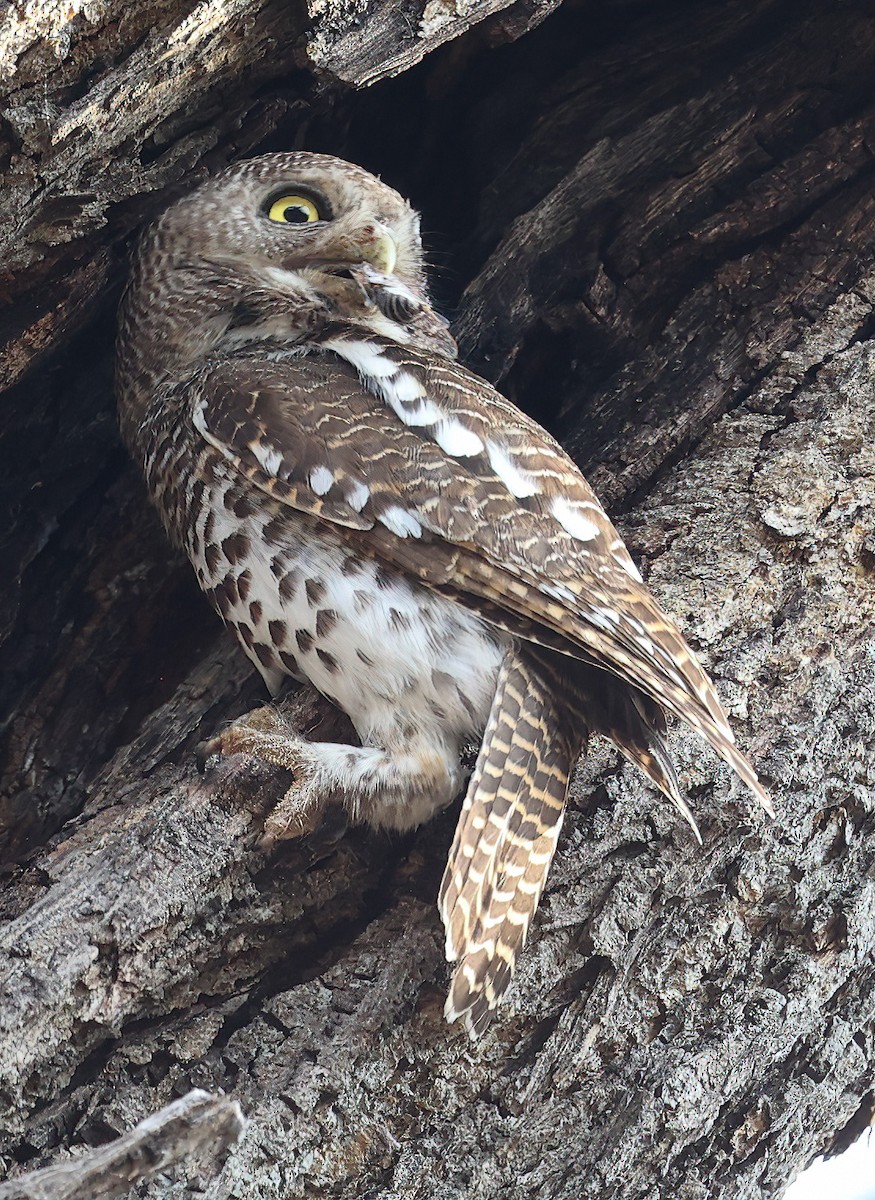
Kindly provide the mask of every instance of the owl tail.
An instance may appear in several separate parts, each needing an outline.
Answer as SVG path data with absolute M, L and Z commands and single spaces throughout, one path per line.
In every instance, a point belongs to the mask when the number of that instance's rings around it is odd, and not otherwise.
M 535 657 L 540 675 L 553 695 L 562 695 L 572 721 L 588 734 L 600 734 L 614 743 L 620 751 L 644 773 L 674 805 L 688 823 L 700 844 L 702 840 L 695 817 L 681 794 L 675 769 L 665 737 L 667 728 L 665 713 L 658 703 L 630 684 L 595 666 L 579 663 L 529 647 L 527 652 Z
M 572 732 L 568 713 L 554 699 L 536 667 L 516 645 L 505 656 L 480 752 L 467 792 L 440 889 L 439 905 L 446 932 L 446 958 L 457 963 L 444 1013 L 450 1022 L 462 1018 L 472 1040 L 483 1034 L 508 986 L 543 889 L 560 832 L 570 777 L 586 731 Z
M 700 845 L 702 840 L 696 819 L 681 793 L 675 769 L 665 737 L 666 731 L 665 714 L 659 705 L 643 693 L 609 676 L 605 676 L 602 686 L 596 689 L 591 686 L 585 698 L 580 696 L 581 706 L 589 731 L 605 736 L 658 787 L 687 821 Z

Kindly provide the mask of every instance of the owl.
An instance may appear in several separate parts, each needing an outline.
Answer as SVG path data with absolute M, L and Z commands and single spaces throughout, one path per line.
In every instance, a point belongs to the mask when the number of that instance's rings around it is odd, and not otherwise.
M 360 745 L 309 742 L 268 705 L 207 742 L 205 754 L 243 753 L 292 770 L 296 780 L 267 822 L 273 836 L 300 836 L 317 828 L 328 805 L 341 805 L 355 822 L 404 832 L 428 820 L 465 789 L 463 749 L 478 744 L 438 900 L 453 974 L 445 1015 L 462 1020 L 473 1039 L 486 1029 L 512 977 L 556 848 L 572 769 L 590 734 L 605 734 L 697 826 L 680 792 L 665 739 L 666 711 L 686 721 L 732 767 L 768 810 L 769 800 L 735 741 L 713 687 L 676 627 L 648 592 L 624 544 L 575 464 L 548 433 L 458 361 L 447 323 L 429 304 L 417 215 L 399 194 L 357 166 L 317 153 L 279 153 L 236 164 L 169 207 L 142 240 L 122 306 L 118 350 L 120 427 L 172 540 L 189 556 L 203 590 L 276 696 L 290 678 L 308 682 L 348 715 Z

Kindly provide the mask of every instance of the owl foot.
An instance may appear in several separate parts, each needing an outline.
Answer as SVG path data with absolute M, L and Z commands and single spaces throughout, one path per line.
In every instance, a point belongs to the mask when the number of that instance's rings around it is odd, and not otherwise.
M 322 823 L 323 815 L 331 804 L 341 806 L 351 821 L 403 832 L 417 827 L 451 802 L 461 788 L 463 777 L 456 748 L 427 738 L 408 739 L 403 748 L 387 748 L 306 741 L 277 708 L 265 707 L 255 710 L 196 748 L 198 763 L 204 766 L 213 755 L 244 754 L 292 772 L 295 781 L 266 820 L 264 837 L 268 843 L 308 835 Z
M 248 713 L 214 736 L 199 743 L 195 749 L 195 757 L 198 771 L 203 774 L 210 758 L 217 756 L 228 757 L 236 753 L 244 753 L 264 758 L 272 764 L 294 769 L 293 763 L 279 762 L 271 755 L 264 754 L 255 748 L 263 739 L 257 735 L 285 733 L 285 726 L 277 712 L 268 706 L 263 706 Z
M 310 834 L 319 827 L 330 798 L 314 786 L 313 756 L 312 745 L 299 737 L 273 708 L 265 706 L 248 714 L 213 737 L 200 743 L 195 750 L 197 767 L 202 773 L 213 756 L 229 757 L 235 754 L 243 754 L 290 771 L 295 779 L 266 820 L 263 842 L 268 847 L 281 840 L 301 838 Z
M 326 810 L 329 806 L 329 798 L 316 796 L 310 787 L 299 787 L 293 783 L 267 817 L 260 843 L 262 849 L 269 850 L 279 841 L 297 839 L 317 834 L 321 829 Z

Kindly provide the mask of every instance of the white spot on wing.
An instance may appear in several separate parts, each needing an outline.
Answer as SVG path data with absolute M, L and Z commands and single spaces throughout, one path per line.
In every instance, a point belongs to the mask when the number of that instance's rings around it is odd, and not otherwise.
M 411 536 L 418 539 L 422 534 L 422 528 L 419 522 L 411 512 L 397 505 L 392 505 L 379 515 L 379 520 L 392 532 L 400 537 Z
M 390 406 L 403 423 L 409 427 L 428 426 L 436 424 L 444 418 L 444 412 L 426 396 L 424 389 L 418 380 L 407 372 L 399 372 L 396 378 L 378 379 L 375 385 L 379 394 Z
M 381 385 L 381 390 L 388 399 L 399 403 L 409 403 L 424 396 L 425 392 L 420 382 L 413 376 L 407 372 L 399 371 L 397 377 L 388 378 Z
M 354 481 L 346 494 L 347 503 L 357 512 L 361 512 L 370 497 L 370 490 L 367 485 L 359 481 Z
M 436 425 L 433 436 L 438 445 L 447 453 L 455 457 L 467 457 L 481 453 L 484 448 L 481 438 L 472 430 L 468 428 L 456 417 L 450 417 L 441 421 Z
M 338 339 L 326 341 L 325 346 L 353 365 L 365 382 L 369 383 L 380 396 L 393 410 L 405 425 L 412 427 L 433 425 L 444 419 L 444 412 L 427 397 L 423 386 L 414 375 L 400 369 L 392 360 L 381 353 L 379 348 L 365 341 Z
M 412 408 L 397 407 L 392 403 L 393 408 L 404 423 L 411 427 L 435 425 L 444 418 L 443 411 L 427 398 L 423 398 L 421 402 Z
M 591 541 L 599 535 L 600 530 L 598 525 L 587 517 L 564 497 L 555 497 L 552 503 L 551 509 L 553 516 L 571 536 L 580 541 Z
M 327 494 L 335 481 L 333 472 L 323 464 L 311 470 L 308 477 L 310 486 L 315 494 L 319 496 L 323 496 Z
M 282 456 L 274 447 L 268 446 L 261 442 L 253 441 L 248 444 L 253 455 L 266 473 L 272 476 L 277 476 L 282 464 Z
M 366 341 L 337 339 L 325 341 L 324 346 L 352 364 L 360 374 L 370 379 L 384 379 L 396 374 L 397 370 L 396 364 L 379 352 L 379 348 Z
M 487 442 L 487 448 L 490 465 L 497 476 L 501 479 L 512 495 L 518 498 L 528 497 L 538 492 L 538 487 L 532 478 L 518 468 L 504 448 L 490 438 Z

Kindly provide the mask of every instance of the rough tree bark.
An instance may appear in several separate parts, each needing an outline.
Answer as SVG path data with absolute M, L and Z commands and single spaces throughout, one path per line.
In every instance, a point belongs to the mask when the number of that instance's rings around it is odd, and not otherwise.
M 140 1197 L 652 1198 L 775 1198 L 814 1154 L 848 1142 L 873 1114 L 875 894 L 875 530 L 875 188 L 875 18 L 867 5 L 771 0 L 592 4 L 530 0 L 382 0 L 366 5 L 249 0 L 28 2 L 0 17 L 3 409 L 4 587 L 0 602 L 4 867 L 0 915 L 0 1151 L 10 1179 L 105 1144 L 192 1088 L 228 1092 L 249 1119 L 239 1143 L 209 1171 L 155 1160 Z M 601 744 L 582 763 L 542 913 L 495 1031 L 474 1048 L 441 1018 L 447 974 L 434 899 L 454 814 L 401 843 L 354 830 L 332 850 L 292 844 L 268 858 L 257 848 L 260 820 L 282 781 L 239 761 L 203 780 L 194 773 L 193 744 L 260 699 L 259 686 L 168 549 L 116 438 L 111 379 L 113 320 L 129 236 L 179 189 L 242 153 L 297 144 L 355 158 L 413 196 L 440 251 L 438 285 L 468 360 L 562 436 L 613 510 L 648 581 L 700 650 L 779 809 L 769 824 L 695 739 L 678 730 L 673 743 L 703 828 L 705 847 Z M 339 719 L 306 693 L 292 703 L 318 735 Z

